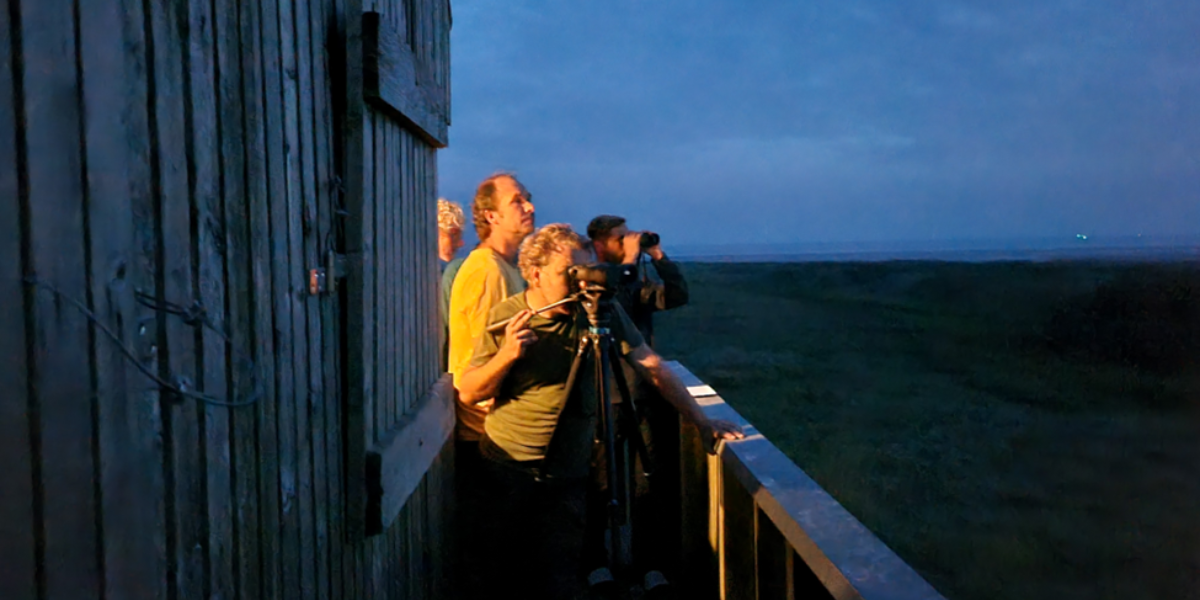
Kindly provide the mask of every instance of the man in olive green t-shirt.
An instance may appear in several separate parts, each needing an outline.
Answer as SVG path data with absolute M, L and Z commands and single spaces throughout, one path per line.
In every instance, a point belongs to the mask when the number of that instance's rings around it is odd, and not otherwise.
M 585 485 L 598 414 L 593 382 L 586 379 L 594 369 L 584 368 L 574 394 L 565 388 L 570 366 L 587 323 L 581 309 L 569 303 L 536 315 L 532 312 L 567 297 L 572 292 L 567 271 L 572 265 L 589 262 L 591 257 L 584 240 L 567 225 L 552 224 L 529 236 L 520 246 L 519 265 L 529 288 L 491 309 L 489 323 L 513 317 L 502 332 L 482 334 L 468 366 L 457 383 L 461 402 L 471 404 L 494 399 L 479 446 L 488 473 L 489 525 L 494 546 L 487 554 L 495 592 L 503 597 L 568 597 L 580 587 L 576 578 L 582 545 Z M 610 330 L 619 351 L 681 414 L 699 427 L 709 442 L 743 436 L 735 424 L 707 419 L 686 388 L 647 345 L 619 306 L 615 305 Z

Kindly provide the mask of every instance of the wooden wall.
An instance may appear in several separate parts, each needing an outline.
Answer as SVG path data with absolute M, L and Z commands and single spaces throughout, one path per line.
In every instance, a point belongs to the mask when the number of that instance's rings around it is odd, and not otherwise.
M 438 455 L 391 526 L 376 537 L 362 538 L 363 452 L 394 426 L 437 379 L 435 149 L 362 106 L 359 2 L 350 0 L 94 0 L 12 0 L 0 15 L 0 366 L 0 452 L 6 472 L 0 487 L 0 599 L 101 598 L 443 598 L 443 555 L 448 529 L 451 448 Z M 414 51 L 441 80 L 448 123 L 448 0 L 408 0 Z M 331 250 L 371 278 L 374 310 L 365 316 L 342 284 L 337 293 L 309 294 L 309 269 L 324 266 Z M 351 406 L 351 390 L 365 387 L 347 349 L 354 319 L 372 321 L 370 394 Z M 356 252 L 350 220 L 371 223 L 370 256 Z M 370 411 L 371 428 L 356 427 L 351 413 Z M 349 213 L 350 206 L 372 208 L 369 215 Z

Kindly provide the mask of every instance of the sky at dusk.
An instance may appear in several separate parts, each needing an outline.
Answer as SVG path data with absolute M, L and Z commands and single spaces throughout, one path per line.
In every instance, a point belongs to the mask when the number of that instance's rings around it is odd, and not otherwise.
M 581 230 L 596 213 L 624 214 L 632 227 L 658 230 L 669 243 L 693 244 L 894 241 L 1136 235 L 1199 235 L 1200 227 L 1200 3 L 1195 0 L 1021 0 L 958 2 L 706 0 L 457 0 L 453 1 L 451 142 L 439 158 L 440 194 L 468 206 L 478 181 L 497 170 L 514 171 L 533 193 L 539 224 L 568 221 Z

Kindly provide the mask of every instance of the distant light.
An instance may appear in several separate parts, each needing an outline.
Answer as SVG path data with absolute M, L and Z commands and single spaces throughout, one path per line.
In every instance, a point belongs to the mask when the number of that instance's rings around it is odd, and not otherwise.
M 1077 239 L 1082 240 L 1086 240 L 1089 238 L 1084 234 L 1077 234 Z

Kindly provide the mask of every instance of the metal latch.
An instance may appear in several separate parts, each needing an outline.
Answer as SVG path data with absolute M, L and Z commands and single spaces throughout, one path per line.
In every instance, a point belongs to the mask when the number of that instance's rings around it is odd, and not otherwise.
M 324 267 L 309 269 L 309 295 L 331 294 L 337 291 L 337 279 L 347 277 L 346 257 L 331 250 L 326 253 Z

